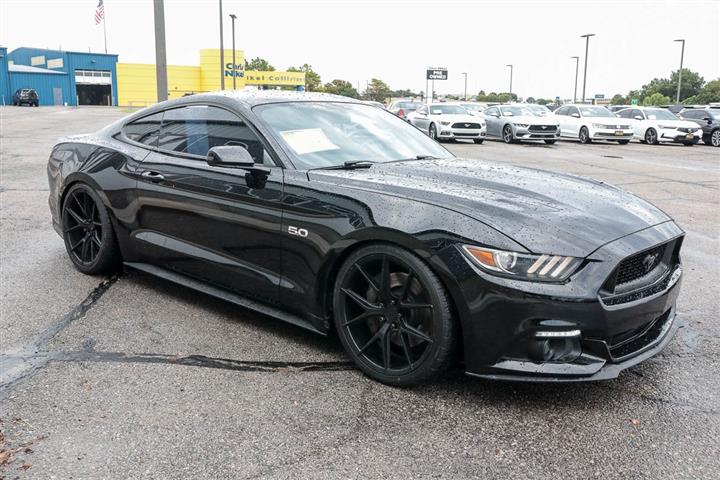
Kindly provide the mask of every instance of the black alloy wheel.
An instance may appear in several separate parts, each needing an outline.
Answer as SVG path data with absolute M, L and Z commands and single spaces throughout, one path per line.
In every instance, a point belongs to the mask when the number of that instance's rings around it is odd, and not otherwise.
M 646 132 L 644 137 L 645 141 L 647 144 L 656 145 L 659 143 L 657 135 L 657 133 L 654 128 L 649 128 Z
M 434 123 L 431 123 L 429 129 L 429 135 L 432 139 L 437 141 L 437 131 Z
M 380 244 L 362 248 L 350 256 L 339 271 L 334 292 L 334 308 L 335 324 L 343 346 L 361 370 L 369 376 L 384 383 L 403 386 L 425 382 L 448 368 L 454 357 L 456 342 L 456 329 L 452 316 L 447 295 L 439 280 L 425 263 L 413 254 L 395 246 Z
M 96 193 L 88 186 L 84 184 L 75 184 L 68 192 L 63 203 L 61 220 L 64 240 L 68 254 L 75 267 L 80 271 L 87 274 L 101 273 L 115 269 L 120 264 L 120 256 L 113 230 L 107 211 Z
M 588 144 L 592 141 L 590 137 L 587 127 L 582 126 L 579 132 L 579 139 L 582 144 Z
M 503 138 L 504 142 L 508 144 L 513 143 L 515 141 L 513 133 L 512 128 L 510 125 L 506 125 L 503 129 Z

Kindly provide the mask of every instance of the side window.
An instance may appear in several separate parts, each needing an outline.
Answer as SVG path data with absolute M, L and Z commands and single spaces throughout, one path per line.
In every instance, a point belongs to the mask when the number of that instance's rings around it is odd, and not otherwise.
M 426 106 L 422 106 L 417 110 L 419 114 L 427 114 L 428 110 Z
M 621 118 L 627 118 L 625 119 L 633 118 L 632 114 L 632 110 L 628 109 L 618 112 L 618 116 Z
M 485 111 L 485 114 L 493 116 L 497 116 L 498 114 L 498 109 L 494 107 L 491 107 Z
M 704 111 L 692 110 L 688 110 L 684 112 L 682 112 L 682 116 L 687 117 L 685 118 L 699 119 L 703 117 L 705 113 Z
M 569 106 L 566 115 L 571 116 L 574 114 L 579 114 L 579 111 L 577 107 L 571 106 Z
M 640 119 L 645 119 L 643 112 L 637 109 L 633 109 L 632 112 L 632 118 L 638 117 L 638 116 L 642 118 Z
M 568 110 L 568 108 L 567 106 L 563 106 L 558 109 L 556 109 L 555 114 L 558 115 L 566 115 Z
M 155 114 L 140 118 L 124 126 L 124 136 L 129 139 L 156 148 L 159 135 L 163 112 Z
M 166 111 L 163 120 L 160 138 L 158 145 L 160 149 L 201 156 L 206 156 L 210 148 L 218 146 L 241 146 L 248 150 L 256 163 L 273 164 L 271 158 L 265 151 L 262 142 L 246 123 L 236 115 L 224 109 L 218 107 L 202 105 L 193 105 Z

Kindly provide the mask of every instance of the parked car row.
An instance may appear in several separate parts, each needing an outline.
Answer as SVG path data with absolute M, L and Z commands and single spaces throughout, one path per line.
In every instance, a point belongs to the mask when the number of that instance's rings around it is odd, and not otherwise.
M 486 138 L 497 138 L 509 143 L 530 140 L 543 141 L 548 144 L 554 144 L 559 138 L 576 139 L 585 144 L 600 141 L 627 144 L 634 139 L 643 143 L 655 145 L 665 141 L 693 145 L 702 139 L 707 145 L 720 146 L 720 109 L 711 107 L 703 108 L 686 108 L 676 115 L 667 109 L 658 107 L 620 106 L 611 107 L 614 111 L 604 106 L 583 104 L 562 105 L 553 111 L 543 105 L 527 104 L 488 105 L 479 103 L 433 103 L 428 105 L 410 101 L 397 101 L 387 108 L 436 140 L 472 139 L 479 144 Z

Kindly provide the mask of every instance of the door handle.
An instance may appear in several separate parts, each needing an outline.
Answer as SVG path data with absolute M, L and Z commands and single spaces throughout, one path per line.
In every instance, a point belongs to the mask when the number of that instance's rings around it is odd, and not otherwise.
M 141 175 L 142 178 L 147 180 L 153 183 L 159 183 L 163 181 L 165 177 L 161 174 L 157 172 L 153 171 L 144 171 Z

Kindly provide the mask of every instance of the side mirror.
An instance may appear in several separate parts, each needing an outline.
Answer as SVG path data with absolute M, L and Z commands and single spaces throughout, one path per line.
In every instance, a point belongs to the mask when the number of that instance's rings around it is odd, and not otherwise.
M 572 113 L 571 116 L 575 118 L 581 118 L 579 113 Z
M 643 120 L 643 117 L 639 115 L 635 115 L 633 118 L 637 120 Z
M 208 152 L 206 162 L 211 166 L 231 168 L 252 168 L 255 164 L 254 160 L 246 148 L 239 146 L 220 146 L 218 147 L 212 147 Z
M 703 120 L 708 122 L 709 123 L 713 122 L 712 121 L 711 117 L 707 116 L 702 118 L 704 119 Z

